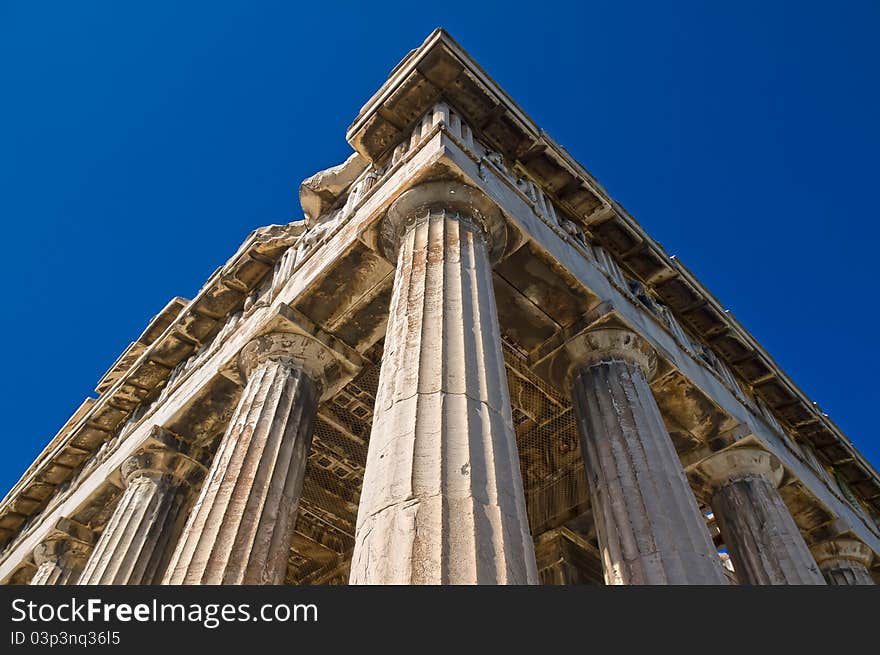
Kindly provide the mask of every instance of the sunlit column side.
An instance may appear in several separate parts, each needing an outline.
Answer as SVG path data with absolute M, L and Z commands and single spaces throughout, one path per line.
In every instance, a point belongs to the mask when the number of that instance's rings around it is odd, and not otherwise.
M 243 349 L 239 362 L 247 381 L 232 419 L 219 446 L 198 499 L 189 517 L 164 579 L 165 584 L 282 584 L 285 575 L 294 525 L 313 431 L 323 367 L 331 358 L 321 343 L 300 334 L 276 333 L 255 339 Z
M 406 191 L 390 208 L 382 226 L 382 244 L 385 253 L 397 266 L 363 488 L 360 502 L 350 580 L 352 584 L 535 584 L 537 579 L 534 549 L 527 518 L 492 281 L 492 264 L 505 248 L 506 226 L 496 207 L 474 189 L 454 182 L 431 182 Z
M 152 446 L 130 457 L 124 462 L 121 472 L 126 488 L 79 579 L 78 584 L 136 585 L 159 583 L 164 572 L 161 568 L 179 525 L 180 513 L 186 502 L 193 483 L 200 478 L 204 470 L 197 462 L 174 450 L 170 442 L 162 446 Z

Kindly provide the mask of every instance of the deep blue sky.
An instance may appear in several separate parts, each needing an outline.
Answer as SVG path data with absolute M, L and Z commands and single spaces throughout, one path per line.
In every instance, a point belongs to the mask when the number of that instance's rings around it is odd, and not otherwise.
M 394 65 L 435 27 L 442 24 L 536 121 L 583 163 L 670 253 L 678 255 L 763 344 L 799 385 L 829 413 L 876 465 L 880 462 L 877 323 L 878 157 L 880 150 L 880 19 L 877 2 L 681 2 L 482 3 L 478 2 L 212 2 L 204 3 L 4 2 L 0 6 L 0 193 L 5 292 L 0 328 L 3 345 L 1 495 L 10 487 L 124 348 L 173 295 L 191 296 L 255 227 L 298 219 L 297 186 L 303 178 L 348 156 L 344 130 Z

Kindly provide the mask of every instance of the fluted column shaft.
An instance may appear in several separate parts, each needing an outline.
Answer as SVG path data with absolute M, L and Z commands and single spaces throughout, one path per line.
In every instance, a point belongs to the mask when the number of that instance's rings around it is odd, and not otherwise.
M 302 363 L 312 344 L 300 335 L 272 335 L 253 342 L 242 353 L 247 382 L 234 415 L 225 433 L 168 568 L 165 584 L 281 584 L 284 580 L 292 536 L 312 435 L 318 399 L 317 375 Z
M 399 254 L 356 533 L 350 580 L 351 584 L 533 584 L 537 582 L 535 556 L 527 518 L 492 281 L 490 248 L 497 245 L 500 216 L 492 213 L 471 188 L 444 182 L 422 185 L 402 196 L 385 221 L 399 219 Z
M 875 585 L 874 580 L 869 571 L 874 555 L 872 549 L 856 539 L 841 537 L 816 544 L 810 549 L 828 585 L 842 586 Z
M 126 488 L 92 553 L 78 582 L 82 585 L 92 584 L 124 585 L 157 584 L 164 573 L 162 566 L 168 555 L 167 548 L 179 526 L 180 511 L 186 502 L 191 483 L 202 470 L 198 463 L 174 451 L 150 449 L 132 456 L 123 464 L 122 473 Z
M 701 465 L 713 488 L 710 503 L 723 539 L 732 559 L 737 577 L 741 584 L 766 585 L 825 584 L 819 569 L 777 488 L 784 471 L 768 452 L 754 448 L 742 447 L 720 452 Z
M 582 334 L 567 346 L 574 363 L 571 375 L 571 396 L 579 431 L 594 515 L 607 584 L 727 584 L 721 563 L 648 383 L 648 377 L 654 369 L 654 354 L 639 336 L 625 330 L 603 329 Z

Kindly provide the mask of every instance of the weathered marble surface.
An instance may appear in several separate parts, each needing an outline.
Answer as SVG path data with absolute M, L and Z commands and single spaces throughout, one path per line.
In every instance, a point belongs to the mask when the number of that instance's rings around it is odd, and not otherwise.
M 122 475 L 126 488 L 92 553 L 78 581 L 80 585 L 97 584 L 133 585 L 159 583 L 164 572 L 162 568 L 170 544 L 177 538 L 181 511 L 185 508 L 190 486 L 200 475 L 203 470 L 198 463 L 167 447 L 147 449 L 129 458 L 123 466 Z
M 305 466 L 309 451 L 319 392 L 316 379 L 320 377 L 300 356 L 313 346 L 298 335 L 283 335 L 276 343 L 256 340 L 243 354 L 244 369 L 248 379 L 236 412 L 220 445 L 200 495 L 190 515 L 165 577 L 165 584 L 279 584 L 283 582 Z
M 783 471 L 768 452 L 754 448 L 732 448 L 715 455 L 702 465 L 714 488 L 710 503 L 722 536 L 731 556 L 737 576 L 741 584 L 764 585 L 799 584 L 826 584 L 800 532 L 777 489 Z
M 575 339 L 568 347 L 573 362 L 571 394 L 577 420 L 607 584 L 727 584 L 722 566 L 648 384 L 648 378 L 654 371 L 654 353 L 644 341 L 632 332 L 616 329 L 605 329 L 586 333 Z
M 446 184 L 416 190 L 418 197 L 404 195 L 389 220 L 400 221 L 388 227 L 390 250 L 397 255 L 397 269 L 357 527 L 350 582 L 356 584 L 536 584 L 537 570 L 527 518 L 492 284 L 489 251 L 495 216 L 478 213 L 481 208 L 465 186 Z

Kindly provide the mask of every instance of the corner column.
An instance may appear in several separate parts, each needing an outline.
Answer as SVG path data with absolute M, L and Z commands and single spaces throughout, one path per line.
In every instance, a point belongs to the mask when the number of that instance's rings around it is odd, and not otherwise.
M 826 584 L 800 532 L 777 489 L 783 475 L 783 468 L 767 451 L 751 447 L 738 447 L 717 453 L 700 465 L 712 488 L 710 503 L 723 539 L 730 553 L 737 577 L 741 584 L 762 585 L 781 585 Z
M 721 563 L 648 383 L 656 368 L 656 358 L 652 349 L 641 337 L 625 329 L 603 328 L 581 333 L 565 345 L 571 362 L 569 386 L 577 423 L 607 584 L 728 584 Z
M 167 548 L 179 526 L 180 512 L 186 501 L 192 484 L 198 480 L 204 471 L 200 464 L 175 450 L 172 439 L 160 432 L 166 443 L 162 446 L 155 445 L 128 458 L 122 466 L 121 474 L 126 487 L 79 580 L 79 585 L 124 585 L 155 584 L 161 581 L 163 560 L 168 557 Z
M 351 584 L 537 584 L 534 549 L 527 518 L 492 279 L 492 262 L 501 256 L 506 245 L 506 225 L 498 209 L 477 190 L 453 181 L 424 183 L 405 192 L 391 206 L 381 227 L 381 248 L 397 266 L 364 481 L 358 515 L 350 580 Z
M 290 333 L 273 333 L 256 339 L 244 347 L 239 359 L 239 366 L 247 381 L 232 419 L 222 439 L 200 494 L 187 521 L 164 580 L 164 584 L 282 584 L 285 575 L 294 525 L 311 441 L 324 367 L 333 360 L 325 345 L 306 335 Z
M 853 538 L 838 538 L 817 544 L 810 549 L 826 581 L 830 585 L 840 586 L 875 585 L 874 580 L 869 571 L 874 555 L 872 549 L 863 543 Z

